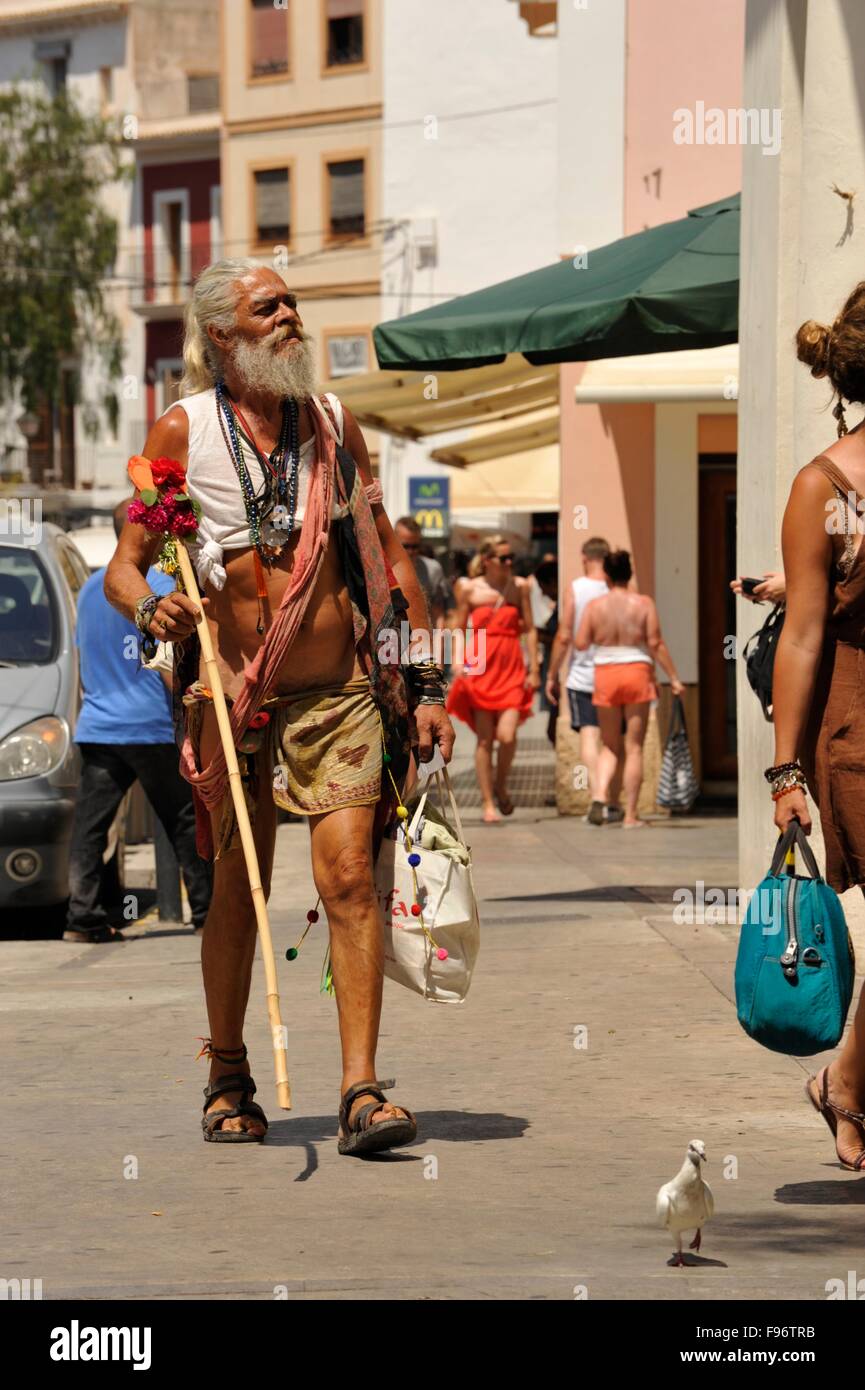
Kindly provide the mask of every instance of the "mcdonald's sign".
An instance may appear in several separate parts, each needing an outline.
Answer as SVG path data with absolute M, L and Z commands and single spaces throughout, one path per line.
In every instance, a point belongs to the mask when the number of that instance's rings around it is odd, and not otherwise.
M 423 535 L 431 539 L 442 539 L 450 533 L 450 499 L 449 494 L 450 480 L 445 476 L 428 477 L 413 477 L 409 479 L 409 512 L 414 516 L 421 528 Z

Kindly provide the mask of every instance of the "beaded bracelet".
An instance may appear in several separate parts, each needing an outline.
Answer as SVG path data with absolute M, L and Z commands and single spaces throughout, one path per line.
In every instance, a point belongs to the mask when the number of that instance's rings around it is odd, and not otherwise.
M 777 800 L 781 796 L 794 789 L 806 790 L 806 780 L 801 768 L 795 768 L 781 774 L 772 781 L 771 786 L 772 799 Z
M 784 773 L 796 770 L 801 770 L 800 760 L 798 758 L 792 761 L 779 764 L 764 770 L 764 777 L 769 783 L 778 776 Z

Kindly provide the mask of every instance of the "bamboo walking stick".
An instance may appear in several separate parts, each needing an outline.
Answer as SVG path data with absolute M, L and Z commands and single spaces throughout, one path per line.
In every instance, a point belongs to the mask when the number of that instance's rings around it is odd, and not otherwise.
M 266 998 L 273 1045 L 276 1088 L 279 1107 L 286 1110 L 291 1109 L 291 1093 L 287 1069 L 286 1032 L 281 1021 L 277 977 L 271 933 L 265 897 L 261 883 L 257 856 L 222 682 L 206 617 L 202 608 L 202 618 L 198 630 L 221 741 L 228 769 L 228 775 L 253 901 L 266 980 Z M 196 604 L 201 605 L 200 595 L 189 555 L 184 544 L 178 539 L 176 545 L 177 557 L 187 595 Z

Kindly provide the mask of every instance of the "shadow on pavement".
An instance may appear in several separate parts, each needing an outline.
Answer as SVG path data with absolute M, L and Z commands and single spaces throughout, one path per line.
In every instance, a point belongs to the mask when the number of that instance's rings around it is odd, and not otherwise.
M 852 1181 L 835 1181 L 829 1180 L 792 1184 L 788 1184 L 776 1190 L 774 1200 L 782 1204 L 793 1205 L 836 1205 L 865 1206 L 865 1180 L 854 1177 Z M 839 1164 L 826 1166 L 836 1167 L 838 1172 L 847 1172 Z
M 684 1267 L 707 1267 L 728 1268 L 729 1266 L 724 1261 L 703 1257 L 693 1254 L 683 1253 Z M 677 1267 L 675 1255 L 666 1261 L 667 1267 Z
M 673 905 L 673 893 L 681 892 L 682 884 L 668 886 L 648 885 L 631 886 L 627 885 L 595 886 L 585 889 L 533 894 L 498 896 L 484 895 L 483 903 L 500 902 L 602 902 L 647 903 Z M 717 885 L 724 894 L 737 890 Z
M 527 1119 L 496 1112 L 483 1113 L 442 1111 L 424 1111 L 420 1118 L 419 1135 L 414 1147 L 404 1152 L 387 1151 L 365 1157 L 365 1162 L 406 1162 L 421 1161 L 424 1156 L 417 1151 L 417 1145 L 436 1139 L 454 1142 L 479 1142 L 490 1140 L 522 1138 L 529 1124 Z M 337 1122 L 335 1114 L 270 1121 L 266 1141 L 267 1147 L 302 1147 L 306 1150 L 307 1166 L 294 1178 L 295 1183 L 308 1180 L 318 1168 L 317 1144 L 321 1142 L 334 1143 L 336 1136 Z

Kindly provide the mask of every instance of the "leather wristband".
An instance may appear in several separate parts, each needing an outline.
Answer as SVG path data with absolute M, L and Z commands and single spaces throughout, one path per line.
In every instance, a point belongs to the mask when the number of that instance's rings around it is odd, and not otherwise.
M 150 636 L 149 627 L 156 609 L 160 600 L 158 595 L 151 592 L 139 600 L 136 605 L 134 618 L 135 624 L 144 637 Z

